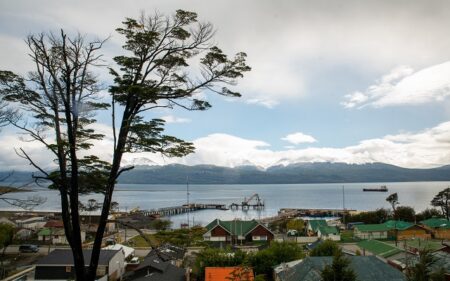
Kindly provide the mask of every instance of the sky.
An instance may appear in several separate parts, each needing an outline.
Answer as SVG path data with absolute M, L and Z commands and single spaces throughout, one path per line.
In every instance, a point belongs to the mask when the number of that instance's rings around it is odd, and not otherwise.
M 210 0 L 206 1 L 161 0 L 111 1 L 4 1 L 0 2 L 0 69 L 25 74 L 33 68 L 24 39 L 27 35 L 63 29 L 70 33 L 78 32 L 92 38 L 110 38 L 102 50 L 106 63 L 112 67 L 112 57 L 119 54 L 124 40 L 115 30 L 127 16 L 136 18 L 143 12 L 150 14 L 157 12 L 168 15 L 179 9 L 198 12 L 199 20 L 212 23 L 216 30 L 214 42 L 229 55 L 242 51 L 248 54 L 248 64 L 253 68 L 233 89 L 241 92 L 242 98 L 226 98 L 202 92 L 214 106 L 206 112 L 190 112 L 179 109 L 153 111 L 145 117 L 166 119 L 167 133 L 195 143 L 196 152 L 184 158 L 167 158 L 147 153 L 127 154 L 122 165 L 139 164 L 209 164 L 232 167 L 243 165 L 255 165 L 264 168 L 301 162 L 341 162 L 358 164 L 380 162 L 411 168 L 429 168 L 450 164 L 450 38 L 448 28 L 450 24 L 450 2 L 429 0 L 425 1 L 331 1 Z M 10 128 L 3 128 L 0 134 L 0 166 L 16 169 L 29 169 L 28 163 L 14 154 L 14 148 L 25 148 L 42 167 L 53 166 L 52 157 L 36 143 L 23 142 L 27 139 Z M 96 143 L 95 152 L 105 159 L 111 158 L 111 125 L 109 114 L 101 113 L 95 128 L 107 135 L 103 141 Z M 111 77 L 105 73 L 98 73 L 104 84 L 111 85 Z

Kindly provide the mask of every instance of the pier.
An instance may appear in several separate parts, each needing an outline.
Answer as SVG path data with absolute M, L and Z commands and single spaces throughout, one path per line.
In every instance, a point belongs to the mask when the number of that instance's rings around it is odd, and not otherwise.
M 179 206 L 161 208 L 157 209 L 145 210 L 141 210 L 135 211 L 142 214 L 146 216 L 156 215 L 163 216 L 169 216 L 182 214 L 195 211 L 211 209 L 222 210 L 228 210 L 228 209 L 225 204 L 213 204 L 209 203 L 207 204 L 189 203 L 191 204 L 186 204 Z

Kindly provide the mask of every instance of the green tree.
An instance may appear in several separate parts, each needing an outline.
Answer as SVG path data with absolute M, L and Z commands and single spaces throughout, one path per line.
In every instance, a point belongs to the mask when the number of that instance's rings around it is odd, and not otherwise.
M 240 251 L 233 252 L 227 248 L 226 250 L 211 248 L 207 248 L 198 253 L 196 258 L 195 263 L 193 270 L 195 274 L 199 278 L 203 281 L 204 275 L 204 267 L 223 267 L 238 266 L 243 265 L 247 263 L 247 256 L 244 252 Z
M 440 208 L 443 216 L 448 220 L 450 219 L 450 187 L 441 191 L 432 199 L 431 204 L 432 206 Z
M 363 212 L 346 216 L 346 221 L 349 222 L 362 222 L 366 224 L 377 224 L 385 222 L 389 217 L 389 212 L 387 209 L 381 208 L 374 211 Z
M 401 220 L 411 222 L 415 222 L 416 220 L 415 210 L 412 207 L 408 206 L 399 206 L 396 208 L 397 218 L 399 220 Z
M 0 248 L 2 248 L 0 270 L 0 279 L 2 279 L 5 277 L 4 258 L 7 247 L 12 243 L 14 236 L 14 234 L 15 230 L 13 226 L 9 224 L 1 223 L 0 226 Z
M 304 231 L 305 225 L 304 221 L 300 219 L 292 219 L 288 221 L 286 225 L 287 230 L 295 230 L 299 232 L 300 233 Z
M 270 246 L 267 248 L 249 256 L 249 262 L 254 269 L 256 275 L 265 275 L 267 279 L 271 279 L 273 267 L 282 263 L 300 259 L 304 257 L 304 253 L 299 245 L 295 243 L 285 242 L 272 242 Z
M 58 168 L 54 170 L 45 169 L 35 162 L 25 150 L 19 148 L 17 152 L 39 172 L 33 176 L 38 180 L 51 181 L 50 187 L 59 190 L 65 233 L 73 254 L 76 279 L 90 281 L 95 279 L 101 246 L 116 182 L 119 176 L 134 167 L 121 167 L 123 153 L 144 152 L 160 153 L 171 158 L 184 156 L 194 151 L 193 144 L 164 134 L 164 121 L 160 119 L 145 120 L 145 113 L 156 108 L 169 108 L 180 107 L 189 110 L 205 110 L 211 107 L 210 103 L 195 94 L 201 91 L 232 97 L 241 96 L 224 85 L 235 83 L 250 68 L 245 63 L 246 53 L 239 53 L 230 59 L 216 46 L 212 45 L 214 30 L 211 24 L 198 22 L 196 13 L 179 10 L 173 15 L 167 17 L 157 13 L 152 16 L 143 16 L 137 20 L 128 17 L 116 31 L 125 37 L 124 54 L 113 58 L 118 68 L 109 68 L 115 82 L 109 89 L 112 102 L 103 102 L 99 93 L 102 88 L 93 71 L 93 66 L 99 66 L 101 57 L 98 52 L 105 42 L 96 40 L 89 42 L 81 35 L 70 38 L 63 30 L 58 34 L 41 34 L 29 36 L 26 41 L 30 50 L 30 56 L 36 68 L 28 77 L 22 77 L 9 71 L 0 71 L 0 97 L 9 102 L 17 104 L 23 111 L 28 120 L 11 122 L 15 127 L 24 131 L 30 139 L 42 143 L 54 157 Z M 88 267 L 84 259 L 80 233 L 79 206 L 79 194 L 101 192 L 103 196 L 101 214 Z M 91 148 L 94 140 L 100 140 L 104 137 L 94 127 L 96 111 L 111 108 L 113 145 L 111 162 L 100 159 Z M 192 71 L 194 61 L 199 61 L 199 71 Z
M 386 199 L 386 201 L 390 203 L 393 211 L 393 217 L 395 221 L 397 221 L 397 217 L 396 206 L 399 204 L 398 199 L 398 194 L 396 193 L 392 193 L 394 194 L 390 194 Z M 395 223 L 395 244 L 397 247 L 398 239 L 398 230 Z
M 311 249 L 310 256 L 333 256 L 340 250 L 338 244 L 335 242 L 331 240 L 325 240 L 312 250 Z
M 159 231 L 164 230 L 165 230 L 169 229 L 172 223 L 171 221 L 167 220 L 155 219 L 150 223 L 150 227 L 154 229 Z
M 421 221 L 435 217 L 439 217 L 442 215 L 440 211 L 438 209 L 432 208 L 428 208 L 417 214 L 416 215 L 416 220 L 420 222 Z
M 356 275 L 354 271 L 349 267 L 350 263 L 350 260 L 344 257 L 342 251 L 336 251 L 333 257 L 332 265 L 326 265 L 321 274 L 322 280 L 325 281 L 356 281 Z
M 433 256 L 431 250 L 427 249 L 423 249 L 419 251 L 419 261 L 411 268 L 407 268 L 407 279 L 410 281 L 442 281 L 446 280 L 445 277 L 445 272 L 441 269 L 433 272 L 433 267 L 437 260 Z

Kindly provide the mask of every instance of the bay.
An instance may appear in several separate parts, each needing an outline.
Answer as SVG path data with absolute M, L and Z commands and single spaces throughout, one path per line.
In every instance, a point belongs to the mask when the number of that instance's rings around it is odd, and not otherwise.
M 205 225 L 216 218 L 225 219 L 246 219 L 261 218 L 276 215 L 280 208 L 323 208 L 338 209 L 343 208 L 345 196 L 345 208 L 359 210 L 374 210 L 378 208 L 391 208 L 385 198 L 392 193 L 398 193 L 400 205 L 411 206 L 418 212 L 430 207 L 430 200 L 440 191 L 450 186 L 450 182 L 398 182 L 392 183 L 304 184 L 270 184 L 248 185 L 189 185 L 189 202 L 194 203 L 217 203 L 229 205 L 233 203 L 240 203 L 245 199 L 256 193 L 265 203 L 265 209 L 260 211 L 253 210 L 243 211 L 229 210 L 225 211 L 217 210 L 207 210 L 192 212 L 189 217 L 190 223 Z M 179 206 L 187 202 L 187 185 L 118 184 L 112 200 L 118 201 L 121 211 L 139 208 L 144 210 L 175 206 Z M 60 209 L 59 192 L 46 189 L 39 189 L 32 192 L 14 193 L 14 197 L 24 199 L 30 196 L 38 195 L 48 198 L 44 204 L 35 209 L 56 211 Z M 180 223 L 187 222 L 187 213 L 170 217 L 173 222 L 173 227 L 179 227 Z M 378 187 L 385 184 L 389 190 L 388 192 L 363 192 L 362 187 Z M 102 195 L 96 194 L 82 196 L 81 200 L 86 202 L 90 198 L 101 200 Z M 10 210 L 15 208 L 0 200 L 0 210 Z

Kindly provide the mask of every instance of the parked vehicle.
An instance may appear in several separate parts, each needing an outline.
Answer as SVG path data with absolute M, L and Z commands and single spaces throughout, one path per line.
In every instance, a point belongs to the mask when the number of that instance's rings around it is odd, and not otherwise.
M 30 245 L 26 244 L 28 245 L 21 245 L 19 248 L 19 252 L 22 253 L 35 253 L 39 251 L 39 246 L 37 245 Z

